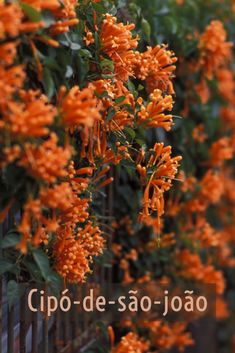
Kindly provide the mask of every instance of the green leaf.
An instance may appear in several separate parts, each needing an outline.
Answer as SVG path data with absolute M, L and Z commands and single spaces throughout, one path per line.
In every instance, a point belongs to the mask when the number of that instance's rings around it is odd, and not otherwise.
M 33 22 L 38 22 L 42 20 L 42 17 L 40 12 L 39 12 L 33 7 L 27 4 L 22 2 L 21 5 L 22 10 L 23 10 L 29 19 Z
M 33 256 L 35 261 L 39 268 L 44 279 L 46 280 L 49 275 L 51 274 L 51 270 L 48 257 L 47 256 L 41 249 L 37 249 L 33 251 Z
M 53 98 L 52 97 L 54 94 L 54 88 L 55 90 L 54 83 L 50 70 L 48 68 L 44 68 L 43 75 L 43 85 L 46 93 L 49 98 Z
M 151 31 L 151 27 L 148 21 L 144 18 L 143 18 L 141 22 L 141 27 L 148 40 L 149 41 L 150 41 Z
M 27 269 L 32 279 L 36 281 L 42 282 L 43 279 L 42 276 L 41 272 L 37 265 L 30 258 L 26 256 L 23 260 L 23 264 Z
M 126 127 L 125 130 L 125 132 L 127 132 L 129 136 L 133 139 L 135 138 L 135 132 L 132 128 Z
M 115 100 L 115 103 L 118 104 L 124 101 L 126 97 L 124 96 L 119 96 L 121 97 L 117 97 Z
M 114 72 L 114 64 L 111 60 L 107 59 L 103 59 L 100 63 L 100 64 L 102 71 L 108 70 L 109 71 Z
M 70 46 L 71 50 L 79 50 L 81 47 L 81 45 L 77 43 L 71 42 L 70 41 Z
M 115 109 L 114 109 L 111 107 L 107 115 L 106 120 L 108 122 L 113 118 L 116 113 Z
M 79 53 L 81 56 L 81 57 L 86 58 L 92 58 L 92 55 L 90 51 L 86 49 L 81 49 L 80 48 Z
M 19 243 L 20 239 L 20 234 L 18 232 L 14 231 L 7 233 L 4 237 L 1 245 L 2 249 L 6 249 L 12 247 L 14 247 Z
M 56 273 L 53 271 L 51 271 L 51 275 L 50 273 L 48 277 L 47 276 L 47 281 L 49 288 L 55 296 L 59 297 L 61 289 L 62 289 L 63 283 L 61 276 L 60 276 Z
M 9 308 L 13 307 L 12 306 L 16 301 L 19 297 L 20 295 L 20 291 L 19 286 L 17 282 L 13 280 L 10 280 L 7 284 L 7 296 Z
M 6 272 L 11 271 L 14 266 L 15 265 L 8 260 L 6 259 L 1 258 L 3 259 L 0 259 L 0 275 L 4 274 Z

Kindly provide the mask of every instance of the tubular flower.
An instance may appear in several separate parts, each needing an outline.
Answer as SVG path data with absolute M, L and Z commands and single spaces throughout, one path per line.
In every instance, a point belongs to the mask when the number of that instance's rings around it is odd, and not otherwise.
M 223 165 L 224 161 L 231 159 L 233 156 L 233 149 L 231 146 L 230 140 L 228 137 L 224 137 L 213 143 L 210 149 L 211 162 L 213 166 L 217 166 L 220 167 Z
M 72 189 L 69 183 L 68 182 L 64 182 L 51 188 L 43 188 L 40 192 L 40 199 L 42 204 L 52 209 L 56 209 L 62 211 L 64 211 L 72 207 L 74 199 L 74 194 Z
M 183 352 L 187 346 L 193 345 L 194 341 L 193 341 L 190 333 L 185 332 L 186 328 L 186 323 L 178 323 L 170 325 L 159 321 L 151 321 L 143 325 L 150 329 L 151 341 L 155 346 L 159 347 L 160 351 L 163 350 L 168 350 L 174 347 L 174 346 L 178 348 L 180 352 Z
M 54 257 L 55 263 L 55 268 L 61 275 L 66 280 L 71 283 L 79 283 L 84 281 L 86 274 L 90 272 L 90 268 L 89 265 L 91 261 L 91 257 L 98 255 L 103 251 L 104 244 L 104 240 L 101 235 L 101 232 L 98 227 L 93 227 L 90 222 L 83 229 L 79 228 L 76 235 L 74 228 L 67 225 L 63 226 L 58 229 L 56 239 L 53 250 Z
M 101 30 L 100 39 L 101 39 L 102 51 L 112 59 L 115 65 L 115 70 L 117 77 L 124 81 L 127 81 L 129 77 L 133 75 L 133 65 L 135 61 L 135 53 L 132 51 L 138 46 L 138 38 L 133 38 L 131 32 L 136 26 L 133 24 L 124 25 L 123 23 L 118 23 L 116 18 L 108 14 L 106 14 L 104 18 Z
M 21 92 L 21 97 L 23 102 L 19 103 L 20 102 L 10 101 L 8 104 L 8 109 L 4 115 L 4 120 L 10 131 L 13 135 L 27 137 L 40 137 L 48 134 L 50 130 L 46 127 L 52 124 L 55 116 L 56 115 L 56 111 L 54 107 L 48 103 L 48 100 L 46 96 L 41 94 L 40 91 L 33 91 L 31 90 L 27 92 Z
M 86 274 L 90 272 L 89 261 L 87 257 L 87 253 L 79 242 L 75 237 L 73 232 L 73 228 L 66 226 L 64 226 L 59 228 L 56 235 L 56 239 L 53 250 L 54 259 L 55 263 L 54 266 L 56 271 L 64 278 L 71 283 L 79 283 L 84 282 Z
M 99 228 L 100 227 L 93 227 L 90 221 L 88 224 L 83 228 L 85 229 L 79 228 L 78 229 L 78 239 L 83 248 L 89 255 L 90 256 L 97 256 L 101 254 L 103 250 L 105 242 L 104 238 L 102 237 L 102 233 Z
M 110 121 L 109 124 L 109 128 L 111 131 L 115 131 L 122 130 L 127 126 L 132 126 L 133 124 L 134 116 L 125 110 L 120 110 L 116 112 L 116 113 Z
M 198 95 L 202 103 L 202 104 L 206 104 L 210 98 L 210 92 L 209 88 L 205 79 L 202 79 L 199 84 L 197 84 L 195 88 L 196 92 Z
M 56 11 L 55 10 L 55 15 L 58 17 L 67 19 L 71 18 L 75 18 L 76 16 L 76 8 L 78 5 L 78 0 L 63 0 L 63 6 L 59 6 L 61 7 Z
M 50 137 L 38 147 L 26 142 L 23 154 L 18 162 L 18 165 L 25 168 L 29 174 L 36 178 L 42 179 L 50 183 L 55 182 L 57 178 L 66 176 L 65 168 L 71 156 L 71 149 L 69 146 L 61 147 L 57 145 L 58 139 L 55 133 L 51 133 Z
M 14 41 L 12 42 L 11 42 L 3 44 L 0 45 L 0 65 L 9 65 L 13 64 L 14 61 L 16 56 L 17 50 L 18 41 Z
M 200 60 L 199 64 L 205 73 L 205 74 L 208 79 L 212 79 L 213 75 L 216 74 L 224 63 L 231 59 L 231 51 L 232 43 L 226 41 L 227 35 L 223 25 L 220 21 L 212 21 L 207 27 L 205 31 L 202 35 L 199 42 L 199 49 L 201 54 L 200 56 Z
M 233 103 L 234 99 L 235 91 L 235 80 L 233 71 L 232 71 L 229 69 L 225 68 L 221 68 L 216 74 L 218 83 L 218 89 L 221 96 L 229 102 Z
M 146 107 L 143 104 L 139 113 L 138 114 L 140 124 L 142 123 L 146 124 L 150 128 L 154 128 L 161 127 L 168 131 L 170 130 L 173 123 L 172 114 L 165 115 L 164 112 L 165 110 L 171 111 L 173 108 L 173 101 L 172 96 L 168 95 L 168 96 L 163 97 L 160 90 L 156 89 L 150 96 L 150 103 L 148 103 Z
M 180 272 L 183 277 L 188 278 L 207 284 L 212 284 L 216 285 L 216 293 L 221 295 L 223 293 L 225 286 L 225 281 L 223 275 L 221 271 L 216 271 L 214 267 L 210 264 L 206 265 L 203 264 L 198 254 L 194 254 L 189 251 L 185 249 L 179 252 L 177 258 L 182 267 L 182 271 Z
M 213 204 L 218 203 L 224 191 L 224 187 L 222 182 L 221 184 L 221 175 L 217 173 L 210 169 L 209 169 L 203 177 L 200 183 L 200 187 L 199 198 L 203 199 L 208 205 L 208 202 Z
M 136 52 L 136 64 L 134 70 L 135 74 L 138 78 L 142 80 L 146 80 L 147 90 L 152 93 L 155 89 L 159 89 L 164 92 L 168 92 L 169 94 L 173 94 L 174 92 L 172 81 L 172 79 L 174 76 L 173 72 L 174 72 L 176 68 L 175 63 L 177 60 L 173 52 L 166 49 L 168 47 L 165 45 L 157 45 L 155 48 L 148 47 L 146 52 L 142 53 Z
M 203 143 L 207 138 L 208 137 L 204 130 L 204 125 L 202 124 L 197 125 L 195 128 L 194 128 L 192 132 L 192 137 L 193 135 L 194 140 L 200 143 Z
M 114 349 L 113 347 L 112 353 L 133 353 L 131 352 L 139 353 L 143 353 L 147 351 L 149 347 L 149 343 L 142 340 L 138 337 L 138 335 L 132 332 L 131 332 L 126 335 L 127 336 L 122 337 L 121 341 Z
M 6 5 L 4 3 L 0 3 L 0 39 L 3 39 L 6 35 L 13 37 L 17 36 L 20 31 L 21 22 L 23 17 L 23 14 L 18 4 L 15 3 Z
M 221 108 L 221 112 L 220 110 L 222 120 L 226 123 L 227 126 L 234 130 L 235 130 L 235 110 L 234 105 L 231 104 L 226 107 Z
M 156 143 L 151 151 L 152 153 L 147 165 L 147 168 L 155 168 L 151 175 L 144 190 L 143 205 L 143 210 L 140 216 L 141 220 L 145 221 L 144 220 L 149 217 L 151 213 L 155 211 L 157 212 L 159 226 L 160 228 L 160 218 L 164 213 L 164 192 L 169 190 L 176 175 L 181 157 L 171 157 L 171 146 L 164 147 L 164 143 Z
M 32 7 L 36 8 L 38 10 L 49 10 L 53 12 L 54 11 L 60 8 L 61 8 L 60 2 L 57 0 L 24 0 L 24 2 Z
M 78 86 L 74 86 L 62 100 L 61 107 L 62 123 L 71 128 L 75 128 L 81 126 L 92 127 L 95 121 L 101 119 L 99 111 L 99 103 L 97 99 L 94 94 L 94 92 L 91 88 L 87 88 L 80 90 Z
M 0 67 L 0 108 L 6 105 L 6 100 L 11 98 L 11 96 L 16 90 L 21 88 L 22 87 L 25 76 L 22 66 L 17 66 L 6 69 L 1 66 Z
M 215 247 L 219 246 L 219 235 L 211 226 L 206 220 L 204 217 L 199 216 L 197 219 L 196 225 L 194 230 L 191 235 L 194 240 L 199 241 L 200 244 L 202 248 Z
M 94 43 L 95 41 L 93 34 L 86 26 L 85 29 L 85 35 L 83 39 L 85 42 L 88 47 L 89 45 Z
M 25 254 L 27 251 L 27 243 L 32 240 L 32 219 L 34 222 L 39 222 L 41 215 L 41 205 L 39 200 L 35 200 L 29 199 L 24 206 L 23 211 L 23 212 L 20 224 L 18 226 L 18 230 L 22 235 L 20 242 L 17 247 L 21 252 Z
M 79 21 L 76 17 L 76 12 L 75 10 L 78 5 L 77 0 L 64 0 L 62 4 L 60 0 L 46 0 L 48 1 L 40 0 L 25 0 L 24 2 L 38 10 L 50 10 L 54 15 L 57 20 L 56 23 L 51 26 L 49 30 L 51 34 L 56 35 L 62 33 L 68 32 L 70 26 L 73 26 L 79 23 Z

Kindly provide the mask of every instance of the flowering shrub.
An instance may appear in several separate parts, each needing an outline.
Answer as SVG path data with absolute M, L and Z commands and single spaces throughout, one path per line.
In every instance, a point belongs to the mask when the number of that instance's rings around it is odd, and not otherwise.
M 235 90 L 233 66 L 233 38 L 234 2 L 226 0 L 222 8 L 219 0 L 193 2 L 172 0 L 151 2 L 141 0 L 131 1 L 26 0 L 0 2 L 0 107 L 1 223 L 5 220 L 10 210 L 20 216 L 14 227 L 2 240 L 1 274 L 7 273 L 18 283 L 28 281 L 45 282 L 58 292 L 63 284 L 84 282 L 92 271 L 97 257 L 107 251 L 113 254 L 113 272 L 115 281 L 127 283 L 155 280 L 175 285 L 181 281 L 216 285 L 216 315 L 218 319 L 230 318 L 226 324 L 235 325 L 226 299 L 234 293 L 234 229 L 235 203 L 233 169 L 235 146 L 234 116 Z M 180 351 L 193 344 L 193 339 L 187 330 L 188 322 L 172 324 L 157 319 L 148 322 L 121 322 L 115 333 L 112 327 L 108 328 L 110 338 L 105 352 L 166 352 L 174 346 Z M 115 218 L 107 224 L 101 222 L 110 215 L 104 205 L 105 197 L 112 188 Z M 232 352 L 231 340 L 222 343 L 227 352 Z M 112 240 L 111 250 L 107 244 L 106 227 Z

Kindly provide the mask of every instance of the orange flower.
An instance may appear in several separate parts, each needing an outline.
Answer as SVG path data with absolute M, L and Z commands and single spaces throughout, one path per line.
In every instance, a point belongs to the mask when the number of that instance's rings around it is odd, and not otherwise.
M 6 65 L 10 65 L 13 64 L 14 61 L 16 56 L 18 42 L 16 41 L 12 42 L 11 42 L 3 44 L 0 45 L 0 64 Z
M 182 267 L 180 273 L 183 277 L 187 278 L 206 284 L 212 284 L 216 285 L 216 293 L 221 295 L 224 291 L 225 287 L 225 280 L 221 271 L 216 271 L 214 267 L 209 264 L 205 265 L 201 262 L 200 255 L 192 253 L 186 249 L 179 252 L 177 256 L 179 262 Z
M 199 242 L 202 248 L 214 247 L 218 247 L 220 239 L 219 235 L 211 226 L 206 220 L 204 217 L 198 216 L 197 219 L 196 225 L 194 229 L 192 229 L 192 234 L 189 235 L 195 240 Z
M 172 51 L 167 50 L 167 46 L 163 45 L 157 45 L 155 48 L 148 47 L 146 52 L 142 53 L 136 52 L 136 64 L 134 70 L 135 74 L 138 78 L 142 80 L 146 80 L 147 88 L 149 92 L 153 92 L 155 89 L 159 89 L 164 92 L 168 92 L 168 93 L 173 95 L 174 91 L 172 83 L 172 79 L 174 76 L 173 72 L 174 72 L 176 68 L 175 63 L 177 59 Z
M 91 261 L 91 257 L 98 255 L 102 252 L 104 245 L 104 240 L 98 227 L 93 228 L 90 222 L 83 228 L 78 228 L 77 235 L 73 228 L 67 225 L 59 228 L 56 235 L 56 240 L 53 249 L 54 258 L 55 262 L 55 267 L 56 271 L 70 283 L 79 283 L 84 281 L 86 274 L 91 271 L 89 265 Z
M 204 125 L 202 124 L 197 125 L 195 128 L 194 128 L 192 132 L 192 137 L 193 135 L 194 140 L 200 143 L 203 143 L 207 138 L 208 137 L 204 130 Z
M 20 30 L 21 21 L 23 17 L 22 11 L 17 3 L 10 4 L 6 5 L 4 3 L 0 3 L 0 39 L 2 39 L 7 35 L 13 37 L 17 36 Z
M 58 21 L 53 25 L 50 28 L 50 34 L 53 35 L 57 35 L 68 32 L 71 26 L 74 26 L 78 24 L 79 22 L 80 21 L 76 18 L 71 18 L 73 19 L 70 19 L 62 21 Z
M 223 183 L 221 183 L 221 178 L 220 174 L 217 173 L 210 169 L 209 169 L 203 177 L 200 183 L 200 187 L 201 189 L 199 193 L 199 198 L 200 198 L 205 201 L 203 202 L 209 203 L 207 202 L 214 204 L 218 202 L 219 202 L 224 190 Z
M 91 127 L 96 120 L 100 120 L 101 117 L 99 111 L 99 104 L 97 99 L 94 95 L 94 91 L 90 88 L 86 88 L 81 91 L 78 86 L 74 86 L 69 92 L 62 100 L 61 107 L 62 123 L 66 125 L 71 128 L 74 128 L 82 125 L 83 126 Z
M 138 114 L 139 119 L 139 123 L 146 123 L 147 127 L 154 128 L 161 127 L 168 131 L 170 130 L 173 123 L 172 114 L 165 115 L 164 112 L 165 110 L 171 111 L 173 108 L 173 101 L 172 96 L 169 95 L 164 97 L 162 96 L 162 92 L 157 89 L 150 95 L 150 103 L 148 103 L 146 107 L 143 104 L 139 113 Z
M 215 303 L 216 315 L 216 319 L 219 320 L 223 320 L 229 317 L 230 315 L 227 303 L 222 297 L 218 296 L 217 295 Z
M 79 228 L 78 229 L 78 239 L 83 248 L 89 255 L 90 256 L 97 256 L 101 254 L 103 250 L 105 242 L 104 238 L 102 237 L 102 233 L 99 228 L 100 227 L 93 227 L 90 221 L 88 224 L 83 228 L 85 229 Z
M 101 29 L 100 38 L 103 52 L 109 56 L 113 61 L 115 65 L 115 71 L 117 75 L 121 80 L 126 81 L 128 80 L 129 76 L 133 75 L 133 65 L 135 61 L 135 55 L 133 51 L 138 45 L 138 38 L 133 38 L 131 32 L 136 26 L 133 24 L 124 25 L 123 23 L 118 23 L 116 18 L 106 13 L 103 22 Z
M 112 353 L 133 353 L 131 352 L 139 353 L 143 353 L 147 351 L 149 347 L 149 346 L 148 342 L 146 342 L 140 339 L 135 333 L 131 332 L 126 335 L 127 336 L 122 337 L 121 341 L 113 350 L 112 348 Z
M 205 31 L 202 35 L 199 42 L 200 57 L 200 61 L 199 63 L 201 67 L 204 71 L 207 78 L 212 80 L 213 75 L 217 73 L 224 64 L 231 59 L 231 48 L 233 44 L 231 42 L 227 42 L 226 39 L 227 35 L 223 25 L 220 21 L 212 21 L 207 27 Z
M 160 351 L 165 350 L 169 350 L 174 347 L 174 346 L 178 348 L 180 352 L 183 352 L 187 346 L 191 346 L 194 342 L 193 341 L 190 333 L 185 332 L 186 328 L 186 323 L 178 323 L 170 325 L 157 320 L 155 321 L 151 321 L 144 326 L 150 329 L 151 341 L 155 346 L 159 347 Z
M 76 16 L 76 8 L 78 5 L 78 0 L 63 0 L 63 6 L 60 6 L 60 8 L 54 12 L 57 17 L 68 19 L 71 18 L 75 18 Z
M 221 96 L 229 102 L 231 102 L 231 104 L 234 100 L 235 90 L 235 83 L 234 74 L 230 69 L 226 68 L 221 68 L 216 74 L 218 82 L 218 89 Z
M 231 159 L 233 156 L 233 149 L 231 146 L 230 140 L 228 137 L 224 137 L 213 143 L 210 149 L 211 161 L 212 165 L 215 166 L 221 167 L 225 161 Z
M 4 69 L 1 65 L 0 67 L 0 107 L 2 107 L 6 105 L 6 100 L 9 99 L 14 92 L 22 87 L 25 76 L 22 66 L 17 66 L 6 69 Z
M 19 92 L 23 102 L 19 103 L 19 102 L 12 101 L 8 102 L 8 109 L 4 115 L 4 120 L 12 134 L 17 136 L 30 137 L 40 137 L 48 134 L 49 130 L 46 125 L 52 125 L 55 115 L 56 115 L 56 111 L 54 107 L 48 103 L 47 97 L 41 94 L 40 91 L 33 91 L 31 90 L 27 92 L 23 91 Z
M 17 246 L 17 247 L 21 252 L 25 254 L 27 251 L 27 244 L 30 239 L 31 241 L 32 235 L 32 220 L 36 223 L 40 220 L 41 214 L 41 205 L 39 200 L 35 200 L 29 199 L 25 204 L 23 208 L 23 212 L 20 224 L 17 226 L 18 230 L 22 235 L 20 242 Z
M 207 83 L 205 79 L 202 79 L 199 84 L 195 87 L 196 92 L 200 98 L 202 104 L 206 104 L 210 98 L 210 91 L 208 87 Z
M 223 121 L 224 121 L 227 126 L 234 130 L 235 130 L 235 109 L 233 104 L 223 107 L 220 112 L 221 112 L 221 117 Z
M 86 274 L 90 272 L 89 263 L 87 258 L 87 254 L 80 243 L 76 239 L 73 232 L 73 229 L 67 226 L 63 226 L 58 229 L 56 236 L 56 240 L 54 246 L 53 251 L 55 262 L 54 266 L 56 271 L 64 278 L 69 282 L 73 283 L 77 283 L 84 282 Z
M 70 208 L 72 207 L 74 199 L 74 194 L 72 189 L 69 183 L 68 182 L 64 182 L 51 188 L 45 188 L 41 189 L 40 194 L 40 199 L 43 206 L 46 206 L 52 209 L 63 211 L 65 211 Z
M 48 10 L 53 11 L 60 8 L 61 6 L 59 1 L 57 0 L 24 0 L 24 2 L 32 7 L 36 8 L 38 10 Z
M 164 143 L 156 143 L 151 151 L 151 155 L 147 164 L 147 168 L 154 168 L 145 188 L 143 200 L 143 205 L 144 207 L 142 212 L 140 215 L 140 219 L 144 221 L 144 219 L 150 216 L 151 212 L 156 211 L 157 213 L 159 227 L 160 225 L 160 218 L 164 212 L 164 192 L 169 190 L 176 175 L 181 157 L 171 157 L 171 146 L 164 147 Z
M 88 47 L 89 45 L 94 43 L 94 37 L 92 32 L 90 31 L 89 30 L 86 26 L 85 29 L 85 35 L 83 39 Z
M 181 182 L 180 188 L 184 193 L 188 191 L 193 191 L 195 187 L 195 185 L 197 181 L 195 177 L 191 176 L 186 177 L 185 172 L 181 170 L 179 173 L 178 178 Z
M 68 162 L 71 157 L 71 148 L 68 146 L 62 147 L 58 146 L 58 139 L 56 133 L 51 133 L 50 137 L 38 147 L 29 143 L 25 143 L 23 154 L 18 163 L 18 164 L 26 169 L 29 174 L 36 178 L 42 179 L 50 183 L 55 182 L 57 178 L 61 177 L 66 176 L 65 168 Z

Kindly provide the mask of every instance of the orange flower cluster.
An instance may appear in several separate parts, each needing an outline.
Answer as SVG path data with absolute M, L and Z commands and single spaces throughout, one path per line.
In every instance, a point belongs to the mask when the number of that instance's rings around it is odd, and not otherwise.
M 91 224 L 89 224 L 83 229 L 78 229 L 77 234 L 75 233 L 73 228 L 72 228 L 67 225 L 60 227 L 56 234 L 56 239 L 53 250 L 55 259 L 55 268 L 60 275 L 64 278 L 71 283 L 77 283 L 84 282 L 86 274 L 90 272 L 89 264 L 92 256 L 96 256 L 100 254 L 102 250 L 104 245 L 104 241 L 100 231 L 98 227 L 93 228 Z
M 103 52 L 110 57 L 114 63 L 115 67 L 115 72 L 118 78 L 124 81 L 127 81 L 129 77 L 133 75 L 133 63 L 135 60 L 135 54 L 133 50 L 137 48 L 138 42 L 138 38 L 132 38 L 132 31 L 136 27 L 132 24 L 125 25 L 122 23 L 118 23 L 116 18 L 106 13 L 102 26 L 100 36 L 101 43 Z
M 216 271 L 214 267 L 209 264 L 205 265 L 202 263 L 199 255 L 195 253 L 191 253 L 189 250 L 185 249 L 178 253 L 177 258 L 182 268 L 181 273 L 182 276 L 205 284 L 212 284 L 216 285 L 216 293 L 219 295 L 223 294 L 225 287 L 225 280 L 221 271 Z
M 170 325 L 159 320 L 155 321 L 147 322 L 143 323 L 143 328 L 148 328 L 150 331 L 150 338 L 152 343 L 160 350 L 169 350 L 173 347 L 178 347 L 179 352 L 183 352 L 187 346 L 190 346 L 194 344 L 193 340 L 190 333 L 185 332 L 186 328 L 186 323 L 178 323 Z
M 164 192 L 169 190 L 176 175 L 181 157 L 171 157 L 171 146 L 166 146 L 162 143 L 156 143 L 151 151 L 150 149 L 151 154 L 149 159 L 146 165 L 146 167 L 141 165 L 143 161 L 144 155 L 140 154 L 137 160 L 137 169 L 142 179 L 146 184 L 143 199 L 143 210 L 140 216 L 143 221 L 150 216 L 152 212 L 157 212 L 158 222 L 158 226 L 160 229 L 160 218 L 164 213 Z M 147 174 L 147 169 L 149 168 L 154 169 L 151 175 L 148 179 Z
M 57 178 L 62 177 L 66 175 L 65 169 L 71 157 L 71 150 L 70 146 L 64 147 L 58 146 L 58 139 L 57 134 L 51 133 L 50 137 L 38 147 L 29 143 L 26 143 L 23 153 L 18 162 L 18 165 L 25 168 L 29 174 L 35 178 L 38 178 L 46 181 L 49 183 L 55 182 Z
M 148 47 L 146 52 L 142 53 L 136 52 L 136 63 L 134 68 L 135 76 L 142 80 L 146 80 L 147 90 L 152 93 L 155 89 L 159 89 L 163 92 L 167 92 L 172 95 L 174 92 L 172 81 L 172 79 L 174 76 L 173 72 L 174 72 L 176 68 L 175 63 L 177 59 L 172 51 L 167 50 L 167 46 L 163 46 L 157 45 L 155 48 Z
M 6 5 L 2 2 L 0 4 L 0 39 L 4 39 L 6 36 L 15 37 L 17 36 L 20 31 L 20 28 L 23 15 L 21 10 L 17 3 Z
M 78 0 L 64 0 L 62 4 L 59 0 L 52 0 L 48 1 L 40 0 L 26 0 L 23 2 L 33 7 L 39 11 L 46 10 L 51 11 L 54 15 L 56 19 L 56 23 L 51 25 L 48 32 L 52 35 L 55 35 L 68 32 L 70 26 L 73 26 L 79 23 L 79 21 L 76 17 L 76 8 L 78 5 Z M 48 43 L 50 44 L 50 40 Z
M 57 272 L 68 282 L 76 283 L 84 281 L 86 274 L 90 272 L 90 265 L 93 256 L 98 256 L 102 251 L 104 247 L 104 239 L 99 228 L 93 226 L 89 219 L 89 214 L 88 209 L 90 200 L 79 196 L 88 187 L 90 180 L 81 176 L 87 174 L 91 175 L 92 171 L 88 168 L 82 168 L 75 171 L 72 163 L 64 173 L 65 181 L 52 187 L 42 187 L 39 193 L 38 199 L 32 200 L 28 200 L 24 207 L 22 219 L 18 228 L 22 235 L 22 239 L 18 246 L 23 253 L 26 253 L 28 241 L 35 246 L 48 242 L 48 238 L 54 238 L 53 247 L 53 252 L 54 266 Z M 49 213 L 46 217 L 46 209 Z M 77 227 L 78 223 L 81 226 Z
M 232 159 L 234 153 L 233 149 L 231 145 L 230 139 L 228 137 L 224 137 L 220 139 L 212 144 L 210 151 L 211 158 L 211 162 L 213 166 L 222 166 L 224 162 L 225 161 L 231 159 Z
M 95 121 L 100 119 L 101 117 L 99 112 L 99 108 L 98 101 L 94 95 L 94 91 L 90 87 L 80 90 L 78 86 L 74 86 L 63 99 L 63 94 L 65 89 L 63 86 L 61 89 L 61 107 L 62 123 L 71 128 L 78 127 L 82 125 L 88 127 L 92 127 Z
M 200 66 L 203 70 L 207 78 L 210 79 L 218 72 L 222 66 L 231 59 L 231 51 L 232 43 L 226 41 L 227 34 L 222 23 L 219 21 L 213 20 L 207 27 L 205 31 L 202 35 L 199 42 L 199 49 L 201 54 L 200 57 Z
M 216 172 L 209 168 L 205 174 L 202 179 L 197 185 L 196 180 L 192 189 L 193 190 L 198 189 L 200 190 L 196 191 L 194 197 L 185 204 L 185 209 L 190 212 L 203 212 L 207 209 L 210 204 L 217 204 L 220 200 L 223 194 L 224 190 L 223 184 L 221 182 L 221 176 Z
M 139 113 L 138 114 L 140 124 L 146 124 L 150 128 L 154 128 L 161 127 L 168 131 L 170 130 L 173 123 L 172 115 L 168 114 L 168 115 L 164 114 L 165 110 L 171 111 L 173 108 L 173 100 L 171 95 L 163 97 L 162 93 L 159 89 L 155 89 L 150 96 L 150 103 L 148 103 L 146 107 L 143 104 Z
M 133 353 L 131 352 L 139 353 L 143 353 L 147 351 L 149 347 L 149 345 L 148 343 L 141 340 L 138 336 L 138 335 L 132 332 L 131 332 L 126 335 L 127 336 L 122 337 L 121 341 L 112 351 L 112 353 Z
M 56 110 L 53 106 L 49 104 L 47 97 L 43 95 L 38 91 L 33 91 L 31 90 L 27 92 L 21 90 L 20 95 L 23 102 L 9 101 L 7 107 L 3 114 L 3 120 L 5 124 L 4 128 L 10 131 L 13 135 L 23 137 L 39 137 L 43 136 L 48 135 L 49 131 L 47 126 L 52 124 L 56 114 Z

